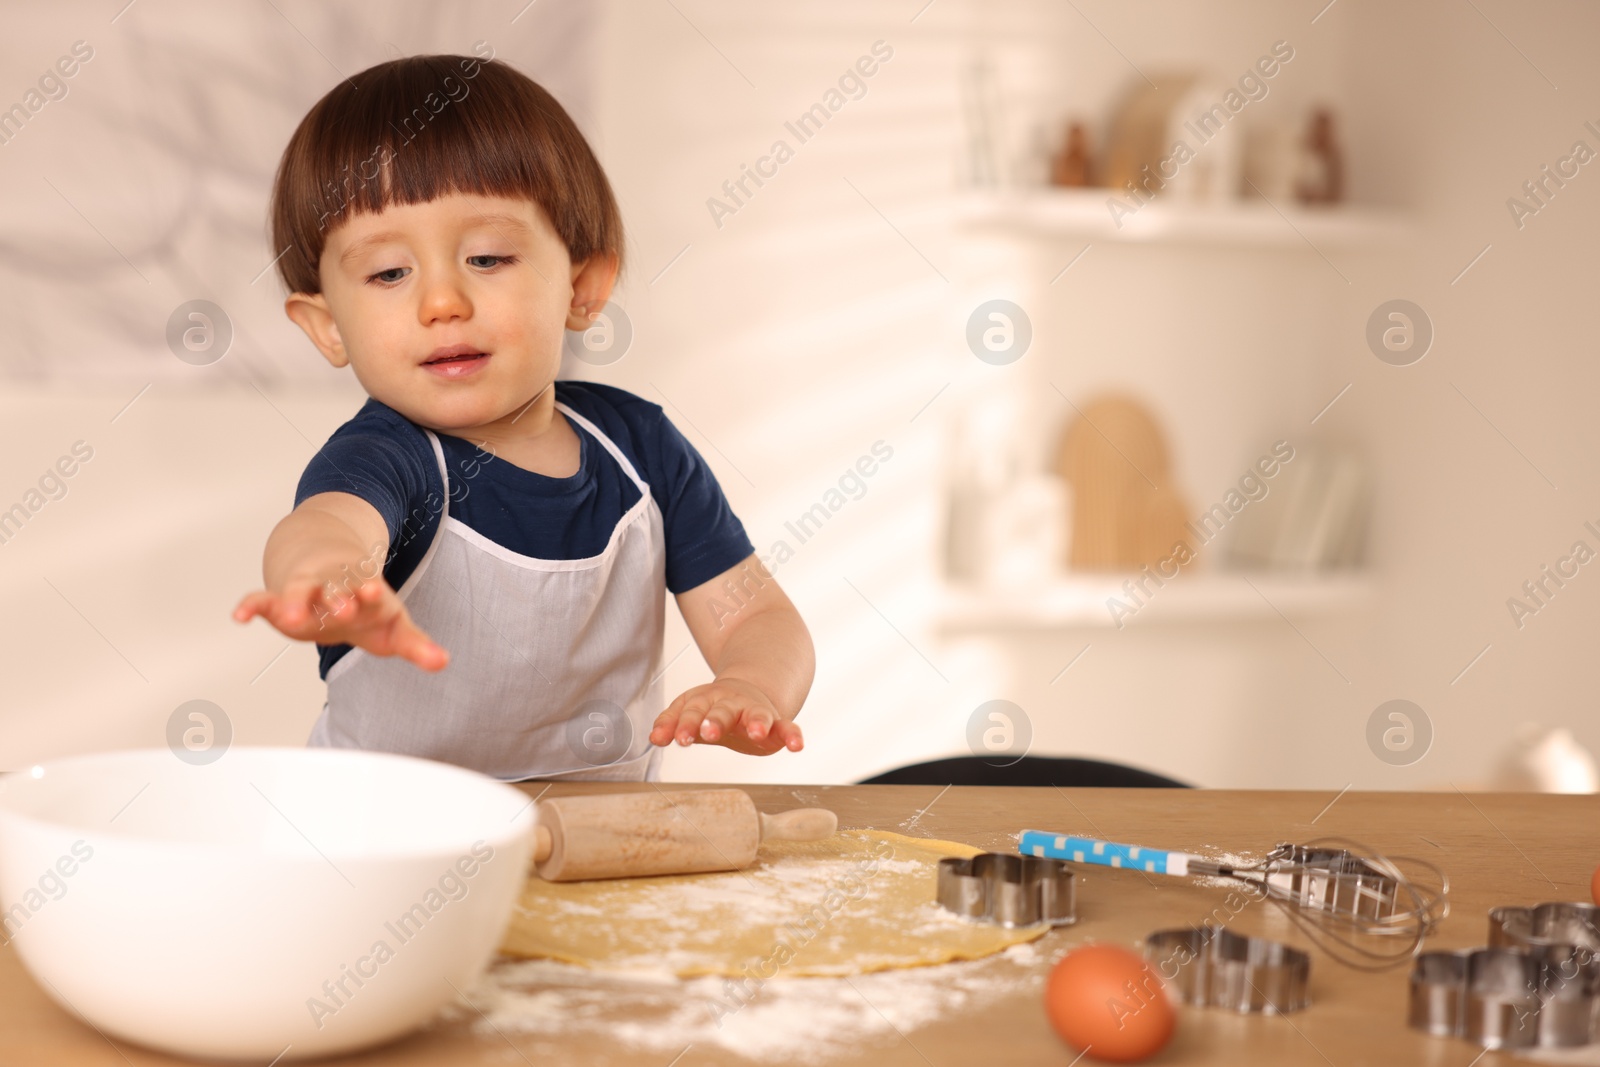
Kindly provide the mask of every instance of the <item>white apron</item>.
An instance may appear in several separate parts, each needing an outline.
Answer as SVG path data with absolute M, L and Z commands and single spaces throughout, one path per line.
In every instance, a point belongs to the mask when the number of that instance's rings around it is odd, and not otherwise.
M 617 446 L 593 424 L 558 401 L 555 406 L 606 450 L 639 489 L 640 498 L 619 521 L 602 553 L 585 559 L 548 560 L 519 555 L 487 539 L 449 515 L 449 474 L 440 440 L 427 430 L 446 491 L 438 529 L 423 559 L 398 592 L 416 624 L 450 653 L 449 665 L 440 672 L 428 672 L 399 657 L 380 657 L 352 647 L 327 672 L 328 699 L 307 743 L 414 755 L 468 767 L 504 780 L 556 777 L 566 780 L 657 780 L 663 750 L 647 739 L 660 710 L 665 591 L 664 519 L 647 483 Z

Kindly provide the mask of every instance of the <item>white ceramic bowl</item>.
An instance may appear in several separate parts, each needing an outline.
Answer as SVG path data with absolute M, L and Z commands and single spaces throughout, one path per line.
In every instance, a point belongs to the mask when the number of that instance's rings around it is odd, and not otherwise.
M 61 1004 L 113 1036 L 190 1056 L 268 1061 L 332 1054 L 393 1038 L 419 1025 L 476 980 L 497 946 L 528 866 L 534 811 L 526 794 L 472 771 L 424 760 L 355 750 L 233 747 L 212 765 L 190 766 L 166 749 L 112 752 L 69 758 L 0 777 L 0 921 L 34 978 Z

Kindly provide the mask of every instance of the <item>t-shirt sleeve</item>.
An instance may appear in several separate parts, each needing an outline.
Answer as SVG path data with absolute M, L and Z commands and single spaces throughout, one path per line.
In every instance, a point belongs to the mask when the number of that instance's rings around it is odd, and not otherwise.
M 666 548 L 665 579 L 668 590 L 676 595 L 702 584 L 747 559 L 755 551 L 741 521 L 734 513 L 720 485 L 704 458 L 663 413 L 656 434 L 664 500 L 659 500 L 663 512 Z
M 385 520 L 391 545 L 395 544 L 405 517 L 431 492 L 427 469 L 413 452 L 392 436 L 377 431 L 358 431 L 336 434 L 318 451 L 302 474 L 295 493 L 295 507 L 311 496 L 324 492 L 342 492 L 356 495 L 371 504 Z

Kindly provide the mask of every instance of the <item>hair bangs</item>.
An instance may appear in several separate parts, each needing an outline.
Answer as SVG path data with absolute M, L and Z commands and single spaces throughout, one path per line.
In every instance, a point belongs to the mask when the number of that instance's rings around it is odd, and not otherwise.
M 354 214 L 377 213 L 390 206 L 423 203 L 454 193 L 529 199 L 544 211 L 575 263 L 604 252 L 621 258 L 622 234 L 619 210 L 603 170 L 569 115 L 545 89 L 505 64 L 464 56 L 430 54 L 382 63 L 335 87 L 308 112 L 287 145 L 274 183 L 271 224 L 279 274 L 290 292 L 321 292 L 318 265 L 329 234 Z

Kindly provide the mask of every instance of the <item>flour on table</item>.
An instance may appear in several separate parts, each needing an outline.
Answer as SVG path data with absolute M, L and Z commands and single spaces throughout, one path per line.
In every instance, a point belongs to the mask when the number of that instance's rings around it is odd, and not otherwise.
M 1002 998 L 1019 995 L 1037 996 L 1048 961 L 1034 944 L 1024 942 L 985 959 L 843 977 L 773 977 L 759 984 L 712 976 L 681 980 L 668 974 L 619 976 L 551 960 L 498 960 L 464 999 L 447 1008 L 442 1019 L 468 1021 L 473 1032 L 487 1039 L 511 1038 L 522 1050 L 553 1055 L 576 1039 L 588 1038 L 662 1054 L 664 1063 L 690 1046 L 712 1046 L 754 1061 L 822 1064 L 837 1058 L 861 1055 L 868 1044 L 896 1044 L 926 1024 L 953 1014 L 979 1012 Z
M 1209 861 L 1233 867 L 1249 867 L 1261 862 L 1260 857 L 1223 852 L 1211 852 L 1200 853 Z M 1241 884 L 1239 879 L 1220 875 L 1191 875 L 1190 879 L 1194 884 L 1215 887 L 1236 888 Z

